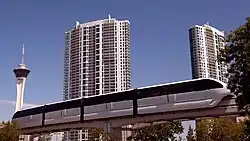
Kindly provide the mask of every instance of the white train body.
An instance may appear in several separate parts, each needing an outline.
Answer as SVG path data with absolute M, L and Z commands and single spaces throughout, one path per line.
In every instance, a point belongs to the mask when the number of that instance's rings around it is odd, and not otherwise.
M 21 128 L 25 128 L 37 126 L 50 125 L 65 123 L 70 122 L 84 122 L 92 120 L 100 120 L 119 117 L 132 116 L 156 113 L 173 112 L 187 110 L 207 108 L 211 108 L 216 106 L 226 96 L 230 94 L 224 83 L 211 79 L 200 79 L 198 80 L 192 80 L 189 82 L 198 81 L 211 81 L 211 84 L 216 84 L 215 87 L 211 87 L 210 89 L 206 88 L 197 91 L 187 90 L 187 92 L 182 92 L 178 88 L 177 90 L 181 92 L 175 93 L 171 93 L 171 91 L 164 90 L 165 88 L 168 89 L 169 84 L 160 85 L 129 90 L 121 93 L 120 96 L 117 93 L 117 98 L 121 100 L 116 100 L 116 98 L 112 97 L 114 102 L 112 100 L 108 100 L 111 102 L 101 102 L 95 101 L 95 97 L 96 98 L 100 97 L 99 101 L 105 99 L 109 99 L 109 96 L 116 94 L 110 94 L 99 96 L 84 98 L 73 99 L 79 103 L 82 99 L 83 103 L 79 106 L 71 106 L 75 108 L 70 108 L 67 104 L 63 105 L 61 109 L 59 105 L 59 110 L 53 110 L 53 108 L 46 111 L 46 108 L 48 108 L 52 105 L 57 106 L 56 104 L 62 104 L 67 102 L 71 100 L 55 103 L 49 104 L 42 106 L 38 107 L 38 111 L 36 111 L 37 114 L 32 114 L 32 108 L 27 110 L 19 111 L 13 116 L 13 120 L 18 122 Z M 179 84 L 183 83 L 187 83 L 190 81 L 186 81 L 182 82 L 179 82 Z M 129 97 L 124 100 L 121 97 L 122 95 L 124 98 Z M 39 108 L 42 109 L 39 114 Z M 207 87 L 206 85 L 201 87 Z M 84 114 L 81 115 L 82 111 Z

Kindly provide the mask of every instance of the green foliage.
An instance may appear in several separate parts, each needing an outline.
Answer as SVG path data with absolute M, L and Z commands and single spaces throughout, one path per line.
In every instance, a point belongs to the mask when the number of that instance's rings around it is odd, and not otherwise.
M 89 141 L 100 141 L 98 140 L 107 141 L 121 141 L 121 139 L 110 133 L 105 133 L 103 129 L 93 128 L 94 129 L 90 129 L 88 130 L 89 134 Z
M 231 91 L 233 93 L 238 97 L 236 101 L 238 105 L 239 110 L 246 109 L 246 105 L 250 104 L 250 17 L 246 17 L 246 23 L 237 28 L 227 36 L 226 41 L 228 43 L 225 48 L 220 51 L 219 60 L 219 62 L 229 63 L 228 72 L 228 77 L 229 81 L 228 83 L 228 87 Z
M 17 126 L 18 127 L 16 123 L 8 121 L 9 122 L 3 122 L 1 123 L 0 134 L 0 141 L 18 141 L 19 139 L 19 135 L 22 133 L 18 130 Z
M 182 137 L 180 135 L 178 141 L 182 141 Z
M 51 141 L 52 137 L 52 134 L 44 134 L 46 135 L 42 135 L 38 137 L 38 141 Z
M 193 130 L 189 124 L 189 126 L 188 133 L 186 137 L 187 141 L 195 141 L 194 133 Z
M 196 126 L 196 137 L 197 141 L 243 141 L 244 139 L 244 123 L 242 122 L 236 122 L 229 118 L 217 118 L 215 119 L 203 120 L 199 122 Z
M 249 115 L 248 120 L 245 120 L 244 123 L 244 141 L 250 141 L 250 117 Z
M 180 134 L 183 133 L 184 127 L 183 129 L 182 125 L 180 121 L 174 121 L 172 122 L 168 122 L 164 124 L 152 125 L 148 127 L 141 129 L 136 129 L 132 134 L 127 140 L 132 141 L 132 140 L 135 141 L 175 141 L 176 139 L 176 134 Z
M 64 134 L 61 141 L 66 141 L 66 137 Z M 65 134 L 65 132 L 63 133 Z

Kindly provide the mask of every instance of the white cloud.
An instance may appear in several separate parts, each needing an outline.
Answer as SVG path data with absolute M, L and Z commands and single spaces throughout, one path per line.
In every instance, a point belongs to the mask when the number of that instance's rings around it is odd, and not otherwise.
M 7 100 L 0 100 L 0 109 L 1 113 L 0 117 L 0 121 L 7 121 L 11 120 L 15 110 L 16 102 L 17 101 Z M 36 106 L 36 104 L 24 103 L 23 108 L 25 109 L 31 107 Z
M 8 100 L 0 100 L 0 104 L 2 104 L 6 105 L 6 104 L 14 106 L 16 105 L 16 101 Z M 24 103 L 23 106 L 23 108 L 33 107 L 34 106 L 38 106 L 36 104 Z

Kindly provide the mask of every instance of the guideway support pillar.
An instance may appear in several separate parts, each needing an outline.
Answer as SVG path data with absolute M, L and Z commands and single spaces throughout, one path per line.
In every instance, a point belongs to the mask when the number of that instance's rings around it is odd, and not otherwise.
M 105 133 L 107 133 L 114 136 L 119 139 L 122 139 L 122 129 L 120 128 L 112 128 L 111 123 L 112 122 L 105 122 L 104 124 L 104 128 L 103 128 Z
M 34 141 L 34 139 L 38 136 L 36 135 L 30 135 L 29 137 L 29 141 Z

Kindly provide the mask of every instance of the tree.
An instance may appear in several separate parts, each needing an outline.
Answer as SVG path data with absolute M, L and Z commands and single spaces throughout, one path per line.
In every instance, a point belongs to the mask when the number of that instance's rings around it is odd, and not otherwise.
M 189 126 L 188 133 L 186 137 L 187 141 L 195 141 L 193 130 L 189 124 Z
M 196 130 L 195 128 L 196 134 L 196 140 L 199 141 L 211 141 L 211 140 L 208 133 L 210 133 L 210 129 L 212 128 L 211 123 L 207 120 L 203 120 L 199 121 L 196 125 Z
M 66 141 L 65 131 L 62 137 L 62 140 L 60 141 Z
M 38 141 L 51 141 L 52 137 L 52 134 L 45 134 L 43 135 L 42 135 L 38 137 Z
M 237 97 L 236 103 L 237 103 L 239 110 L 243 110 L 244 109 L 246 110 L 250 108 L 250 56 L 250 17 L 247 17 L 246 20 L 245 24 L 242 25 L 237 28 L 228 35 L 226 39 L 227 44 L 224 49 L 221 49 L 219 57 L 219 62 L 230 64 L 227 70 L 228 72 L 227 76 L 229 81 L 228 83 L 228 87 Z
M 176 134 L 180 134 L 183 133 L 184 127 L 183 129 L 182 125 L 180 121 L 175 121 L 171 122 L 168 122 L 163 124 L 153 125 L 150 126 L 142 129 L 136 129 L 132 134 L 127 140 L 132 141 L 143 141 L 147 140 L 152 141 L 175 141 L 176 139 Z
M 0 141 L 17 141 L 19 140 L 19 136 L 21 135 L 20 129 L 19 131 L 17 127 L 19 126 L 14 122 L 7 121 L 9 122 L 3 122 L 1 123 L 0 132 Z
M 95 128 L 88 130 L 89 134 L 89 141 L 100 141 L 98 140 L 107 141 L 119 141 L 122 139 L 118 137 L 117 137 L 114 135 L 110 133 L 105 133 L 103 129 Z
M 250 116 L 248 116 L 248 119 L 243 121 L 244 123 L 244 141 L 250 141 Z
M 215 119 L 203 120 L 199 122 L 196 126 L 196 137 L 197 141 L 243 141 L 244 139 L 244 123 L 242 122 L 236 122 L 229 118 L 217 118 Z

